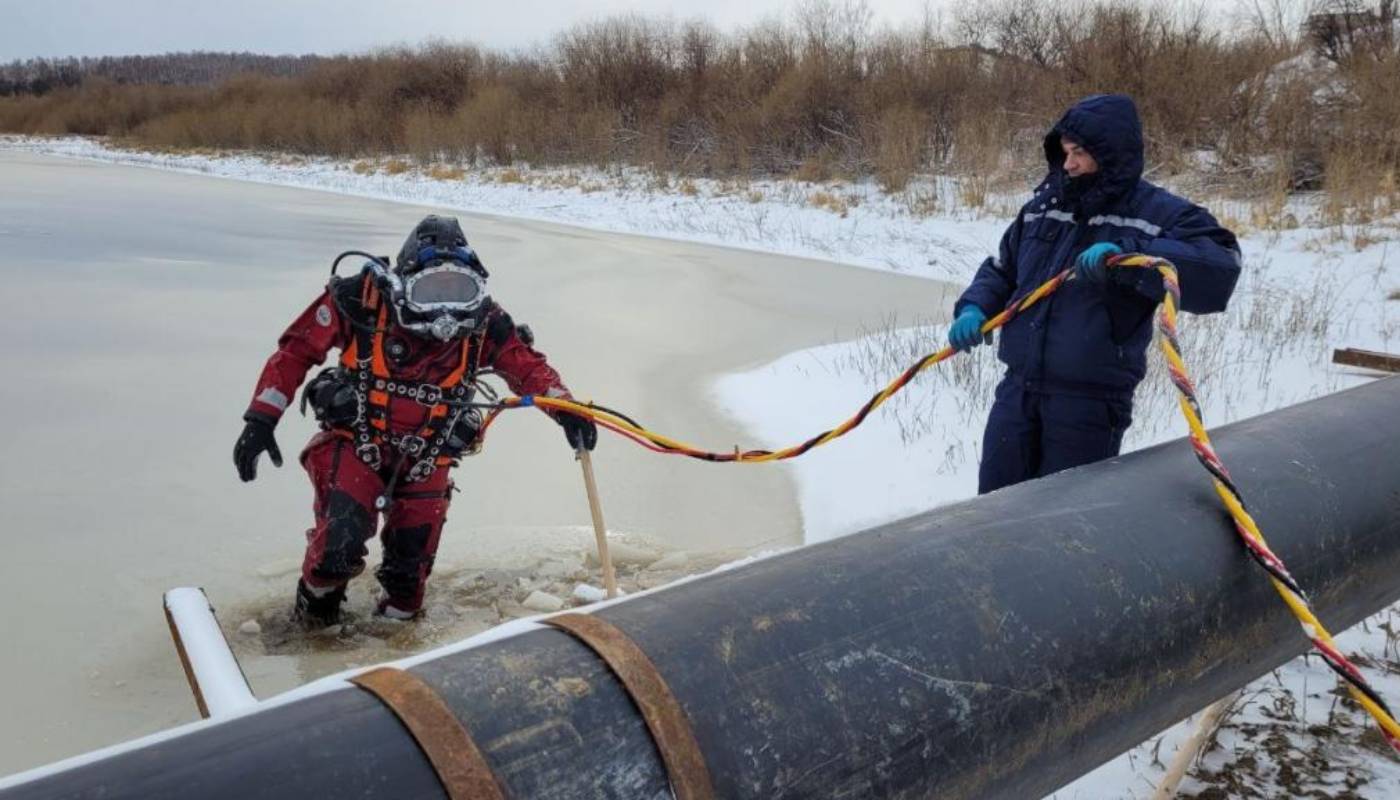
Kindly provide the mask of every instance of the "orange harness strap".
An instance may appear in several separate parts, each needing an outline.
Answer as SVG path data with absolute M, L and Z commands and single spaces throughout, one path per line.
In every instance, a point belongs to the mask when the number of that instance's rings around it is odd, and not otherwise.
M 373 329 L 357 325 L 352 339 L 340 358 L 341 366 L 355 375 L 355 390 L 363 407 L 363 417 L 355 423 L 356 456 L 377 470 L 381 463 L 381 447 L 387 443 L 412 461 L 408 481 L 425 480 L 436 468 L 451 465 L 454 457 L 441 451 L 450 434 L 448 425 L 453 407 L 443 400 L 469 400 L 469 392 L 465 384 L 475 374 L 483 344 L 481 336 L 469 336 L 463 339 L 457 365 L 440 383 L 413 385 L 396 382 L 385 354 L 386 335 L 389 325 L 390 304 L 383 302 L 367 277 L 361 291 L 361 300 L 367 308 L 378 307 L 377 322 Z M 428 408 L 426 423 L 410 435 L 398 436 L 389 427 L 389 405 L 394 395 L 416 399 Z

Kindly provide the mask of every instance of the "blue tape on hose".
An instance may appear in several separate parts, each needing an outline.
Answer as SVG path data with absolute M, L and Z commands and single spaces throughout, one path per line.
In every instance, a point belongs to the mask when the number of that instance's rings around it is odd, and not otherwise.
M 534 399 L 533 395 L 525 395 L 520 398 L 520 405 L 523 407 L 530 406 L 534 406 Z

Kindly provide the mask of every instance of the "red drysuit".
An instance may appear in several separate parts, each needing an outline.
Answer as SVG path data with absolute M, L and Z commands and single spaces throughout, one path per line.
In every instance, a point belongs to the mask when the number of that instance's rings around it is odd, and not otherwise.
M 368 368 L 372 349 L 379 379 L 360 398 L 379 398 L 380 428 L 325 425 L 300 455 L 315 490 L 315 525 L 309 531 L 301 578 L 313 591 L 335 590 L 365 569 L 366 543 L 377 531 L 380 511 L 375 504 L 393 482 L 382 532 L 383 560 L 375 575 L 385 590 L 387 604 L 400 612 L 414 613 L 420 608 L 453 488 L 449 475 L 456 454 L 432 452 L 424 471 L 414 479 L 404 477 L 426 453 L 405 453 L 391 439 L 429 435 L 434 417 L 444 415 L 432 387 L 470 379 L 477 370 L 494 369 L 516 394 L 569 395 L 558 374 L 540 353 L 524 342 L 509 316 L 493 302 L 476 334 L 443 342 L 418 335 L 399 327 L 368 279 L 363 276 L 336 280 L 288 327 L 262 372 L 247 413 L 276 424 L 311 368 L 323 362 L 332 348 L 342 351 L 342 366 Z

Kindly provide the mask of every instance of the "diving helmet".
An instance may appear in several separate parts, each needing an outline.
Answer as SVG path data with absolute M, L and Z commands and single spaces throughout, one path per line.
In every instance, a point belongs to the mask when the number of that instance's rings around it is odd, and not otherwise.
M 487 285 L 488 274 L 474 250 L 470 248 L 456 218 L 429 215 L 420 222 L 406 240 L 397 257 L 393 271 L 395 279 L 392 301 L 399 324 L 416 334 L 446 341 L 456 336 L 469 334 L 478 328 L 490 307 Z

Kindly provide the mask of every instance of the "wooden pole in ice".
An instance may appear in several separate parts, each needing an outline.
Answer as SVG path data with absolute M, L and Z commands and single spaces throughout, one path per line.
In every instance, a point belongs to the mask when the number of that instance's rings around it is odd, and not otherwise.
M 617 595 L 617 589 L 615 575 L 607 544 L 605 523 L 603 517 L 589 451 L 580 447 L 577 451 L 577 457 L 581 464 L 593 523 L 600 562 L 602 566 L 606 595 L 610 599 Z

